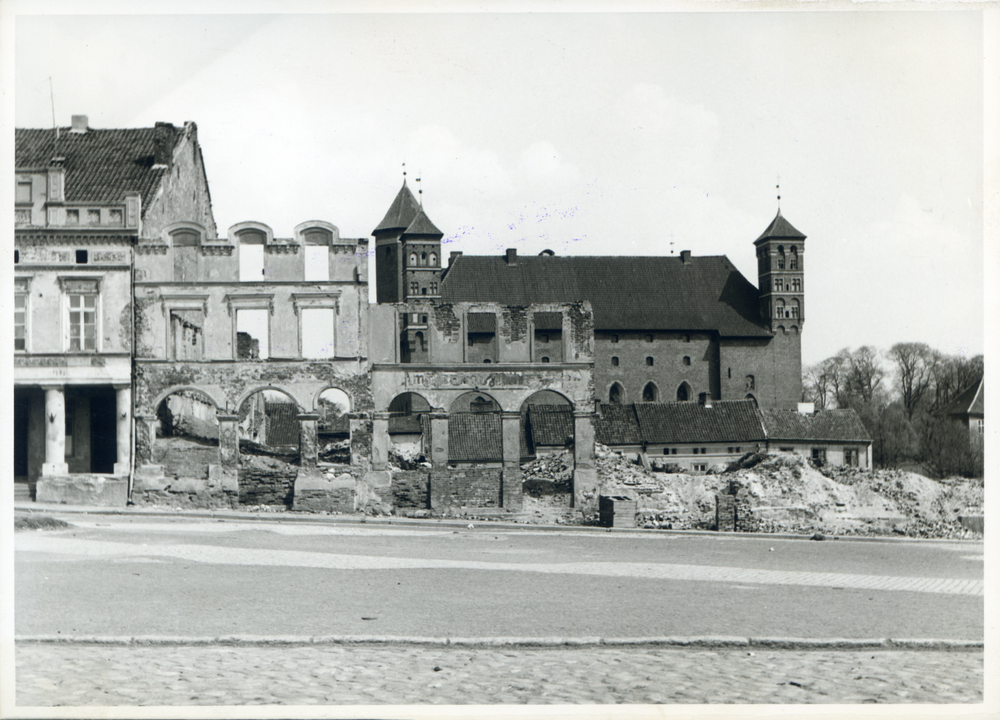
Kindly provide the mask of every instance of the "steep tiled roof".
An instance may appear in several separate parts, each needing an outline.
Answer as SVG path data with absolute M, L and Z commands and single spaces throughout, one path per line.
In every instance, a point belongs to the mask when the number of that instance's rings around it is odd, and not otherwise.
M 516 264 L 508 264 L 503 256 L 462 256 L 455 257 L 442 282 L 441 290 L 443 302 L 492 302 L 522 306 L 537 303 L 591 301 L 596 329 L 633 329 L 716 330 L 724 337 L 771 337 L 760 315 L 757 290 L 724 256 L 698 257 L 685 264 L 680 257 L 518 257 Z
M 984 416 L 984 405 L 983 378 L 980 379 L 961 393 L 950 403 L 941 410 L 941 414 L 948 415 L 967 415 Z
M 597 442 L 608 446 L 641 444 L 643 441 L 633 404 L 607 404 L 601 403 L 599 417 L 595 418 L 594 424 Z
M 375 229 L 372 234 L 385 230 L 406 230 L 421 211 L 419 204 L 404 181 L 404 183 L 383 219 Z
M 55 129 L 15 129 L 15 164 L 17 169 L 48 168 L 55 154 L 64 158 L 66 202 L 122 203 L 125 192 L 137 192 L 141 195 L 143 211 L 150 206 L 161 178 L 169 169 L 153 167 L 159 143 L 159 154 L 168 157 L 184 134 L 184 129 L 165 123 L 153 128 L 121 129 L 90 129 L 85 133 L 71 133 L 68 128 L 60 128 L 58 145 L 55 145 Z
M 498 462 L 502 460 L 502 440 L 501 421 L 499 413 L 450 413 L 448 420 L 448 453 L 450 461 L 481 462 Z
M 405 235 L 431 235 L 439 237 L 443 236 L 443 234 L 426 215 L 422 207 L 420 207 L 416 216 L 406 229 Z
M 573 415 L 569 405 L 530 405 L 528 409 L 528 422 L 530 433 L 534 446 L 553 446 L 564 447 L 568 439 L 574 438 Z
M 852 409 L 821 410 L 809 416 L 793 410 L 769 409 L 760 409 L 768 439 L 780 440 L 871 442 L 871 437 L 856 412 Z
M 268 421 L 265 439 L 268 446 L 283 446 L 292 445 L 297 446 L 299 442 L 299 433 L 298 408 L 294 403 L 286 402 L 269 402 L 265 404 Z
M 467 313 L 467 331 L 477 333 L 496 333 L 496 316 L 492 313 Z
M 768 227 L 755 242 L 768 238 L 806 239 L 806 236 L 791 225 L 781 214 L 779 209 L 774 219 Z
M 734 400 L 730 401 L 714 401 L 710 408 L 694 402 L 650 403 L 634 403 L 642 438 L 650 443 L 705 442 L 744 442 L 761 441 L 765 437 L 756 405 L 752 400 Z

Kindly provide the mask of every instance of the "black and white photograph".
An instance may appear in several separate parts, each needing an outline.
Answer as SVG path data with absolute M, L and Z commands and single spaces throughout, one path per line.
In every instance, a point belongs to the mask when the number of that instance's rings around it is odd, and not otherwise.
M 986 475 L 996 475 L 995 428 L 985 422 L 987 345 L 995 346 L 998 296 L 1000 11 L 993 2 L 646 2 L 630 4 L 419 2 L 16 2 L 0 4 L 3 158 L 16 183 L 4 201 L 13 332 L 2 336 L 12 382 L 2 416 L 8 484 L 2 496 L 0 718 L 285 718 L 893 716 L 997 717 L 994 553 L 985 551 Z

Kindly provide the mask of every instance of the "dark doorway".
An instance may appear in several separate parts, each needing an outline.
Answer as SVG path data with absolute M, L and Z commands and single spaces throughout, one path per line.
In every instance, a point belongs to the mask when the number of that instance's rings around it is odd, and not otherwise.
M 114 472 L 114 465 L 117 459 L 117 437 L 116 396 L 113 388 L 94 388 L 90 400 L 90 436 L 91 458 L 91 473 L 110 474 Z
M 28 472 L 28 432 L 31 396 L 29 391 L 15 388 L 14 395 L 14 443 L 13 454 L 15 478 L 27 480 Z

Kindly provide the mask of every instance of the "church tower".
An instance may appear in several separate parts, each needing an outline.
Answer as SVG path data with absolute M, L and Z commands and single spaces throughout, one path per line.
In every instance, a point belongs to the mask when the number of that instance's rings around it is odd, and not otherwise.
M 806 236 L 793 227 L 781 214 L 780 208 L 772 223 L 755 242 L 758 264 L 758 286 L 761 315 L 769 321 L 771 332 L 790 332 L 794 326 L 796 335 L 800 332 L 804 321 L 804 243 Z
M 378 303 L 395 303 L 415 299 L 434 299 L 440 296 L 441 266 L 441 241 L 443 234 L 430 220 L 417 200 L 409 189 L 404 178 L 404 183 L 383 219 L 372 233 L 376 240 L 376 297 Z

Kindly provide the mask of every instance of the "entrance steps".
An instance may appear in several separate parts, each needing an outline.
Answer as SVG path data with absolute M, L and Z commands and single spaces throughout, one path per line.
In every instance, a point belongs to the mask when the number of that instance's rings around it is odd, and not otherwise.
M 28 483 L 14 482 L 14 502 L 29 502 L 33 500 L 33 485 Z

